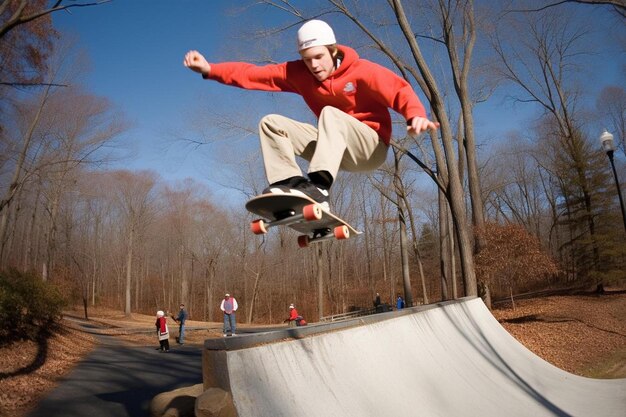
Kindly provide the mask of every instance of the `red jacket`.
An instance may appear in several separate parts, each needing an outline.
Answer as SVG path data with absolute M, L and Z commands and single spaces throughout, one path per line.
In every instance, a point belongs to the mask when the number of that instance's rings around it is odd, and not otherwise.
M 388 108 L 392 108 L 407 120 L 417 116 L 426 117 L 425 109 L 408 82 L 391 71 L 377 64 L 359 57 L 356 51 L 340 44 L 339 49 L 344 55 L 340 65 L 329 78 L 322 82 L 318 81 L 310 72 L 302 60 L 262 66 L 239 62 L 230 62 L 211 64 L 211 73 L 203 77 L 225 84 L 247 89 L 279 92 L 290 92 L 300 94 L 318 118 L 323 107 L 332 106 L 354 117 L 374 129 L 385 143 L 389 144 L 392 127 Z
M 294 308 L 290 310 L 290 315 L 289 320 L 292 321 L 297 319 L 299 315 L 296 309 Z

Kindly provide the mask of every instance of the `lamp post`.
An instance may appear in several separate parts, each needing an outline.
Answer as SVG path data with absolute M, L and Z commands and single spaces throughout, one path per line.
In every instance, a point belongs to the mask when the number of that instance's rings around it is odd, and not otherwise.
M 616 169 L 615 168 L 613 155 L 615 149 L 613 140 L 614 136 L 605 129 L 599 138 L 603 148 L 605 151 L 610 161 L 617 189 L 620 205 L 623 221 L 625 230 L 626 232 L 626 213 Z

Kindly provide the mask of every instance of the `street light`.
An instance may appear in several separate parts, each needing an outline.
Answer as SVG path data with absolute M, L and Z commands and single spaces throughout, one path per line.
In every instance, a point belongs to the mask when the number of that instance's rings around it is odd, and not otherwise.
M 614 136 L 605 129 L 599 139 L 610 161 L 617 189 L 620 205 L 623 221 L 625 230 L 626 232 L 626 213 L 623 200 L 620 186 L 617 174 L 614 163 L 614 159 L 613 157 L 615 148 L 614 145 Z

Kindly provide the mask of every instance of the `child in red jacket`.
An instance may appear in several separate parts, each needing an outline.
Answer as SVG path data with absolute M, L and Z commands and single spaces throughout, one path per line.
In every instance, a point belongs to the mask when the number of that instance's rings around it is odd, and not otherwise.
M 289 327 L 298 326 L 302 326 L 307 324 L 303 317 L 299 314 L 294 305 L 295 304 L 290 304 L 289 308 L 290 312 L 290 314 L 289 318 L 284 321 L 288 323 Z
M 354 49 L 337 44 L 332 28 L 321 20 L 312 20 L 305 23 L 298 31 L 297 37 L 300 60 L 271 65 L 259 66 L 241 62 L 209 63 L 199 52 L 192 50 L 185 55 L 184 65 L 207 79 L 246 89 L 279 92 L 299 93 L 318 118 L 317 127 L 274 114 L 265 116 L 258 125 L 266 173 L 270 186 L 263 192 L 305 194 L 328 208 L 329 190 L 340 168 L 352 172 L 375 170 L 385 161 L 392 131 L 389 107 L 406 118 L 408 134 L 414 135 L 439 126 L 427 119 L 424 107 L 407 81 L 380 65 L 360 58 Z M 304 177 L 296 161 L 296 155 L 309 161 L 308 178 Z
M 169 352 L 169 332 L 167 324 L 167 320 L 165 316 L 163 311 L 157 311 L 155 324 L 158 338 L 160 345 L 160 351 L 165 352 Z

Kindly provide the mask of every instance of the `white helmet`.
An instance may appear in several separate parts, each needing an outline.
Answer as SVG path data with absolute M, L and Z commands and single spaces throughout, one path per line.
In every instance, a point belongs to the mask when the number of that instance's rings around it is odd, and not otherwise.
M 331 27 L 323 21 L 319 20 L 310 20 L 301 26 L 297 33 L 298 52 L 308 48 L 316 46 L 323 46 L 336 44 L 336 41 L 334 33 Z
M 157 317 L 162 317 L 164 316 L 164 312 L 162 311 L 157 311 Z

